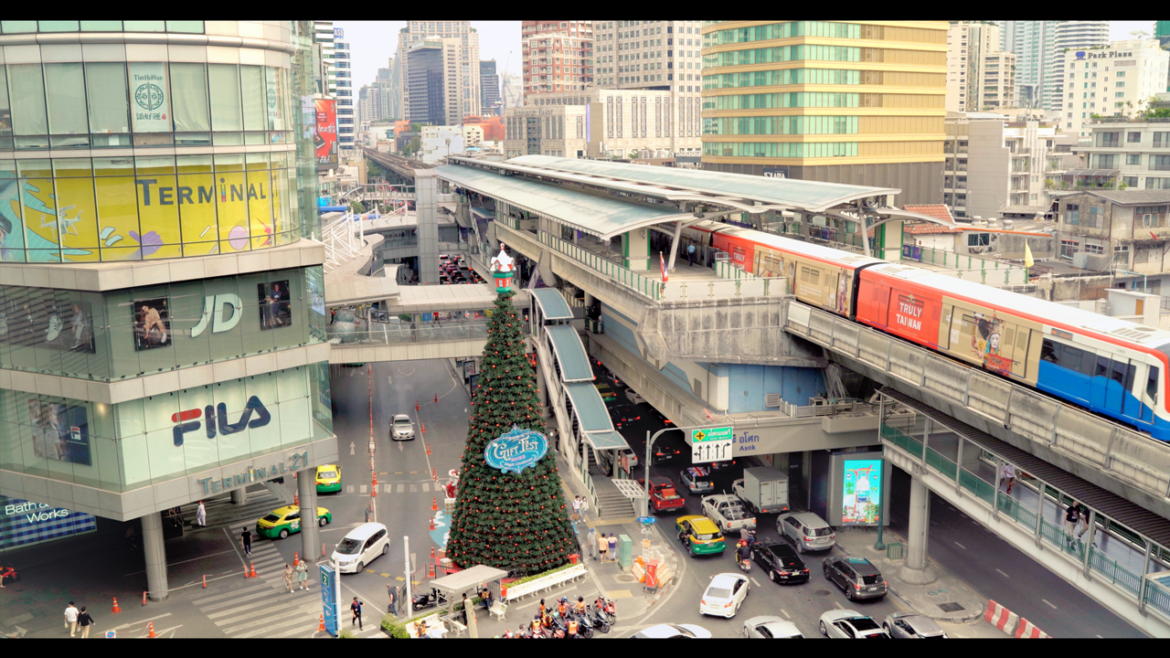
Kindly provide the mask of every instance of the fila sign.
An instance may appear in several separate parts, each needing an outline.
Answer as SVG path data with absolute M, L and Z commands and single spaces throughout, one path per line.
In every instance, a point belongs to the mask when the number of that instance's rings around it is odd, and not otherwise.
M 257 428 L 267 426 L 271 420 L 271 414 L 257 396 L 253 395 L 248 400 L 241 416 L 236 423 L 229 423 L 226 403 L 221 403 L 215 406 L 208 405 L 203 409 L 186 410 L 172 415 L 172 422 L 178 423 L 173 429 L 174 446 L 181 447 L 184 443 L 184 437 L 186 433 L 197 431 L 206 423 L 206 437 L 213 440 L 219 434 L 227 435 L 242 431 L 247 428 Z M 201 416 L 206 421 L 200 422 Z M 251 418 L 255 412 L 256 418 Z

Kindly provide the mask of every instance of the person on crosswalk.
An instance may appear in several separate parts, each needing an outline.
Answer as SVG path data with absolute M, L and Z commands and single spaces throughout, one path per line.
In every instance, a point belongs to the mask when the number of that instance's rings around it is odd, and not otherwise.
M 244 527 L 241 537 L 244 550 L 246 555 L 250 556 L 252 548 L 252 536 L 248 528 L 249 527 Z
M 299 585 L 299 589 L 309 591 L 308 582 L 308 570 L 306 561 L 302 560 L 298 562 L 296 569 L 297 578 Z
M 356 622 L 359 627 L 359 631 L 363 630 L 362 623 L 362 604 L 356 596 L 355 596 L 351 605 L 351 609 L 353 616 L 351 620 L 351 626 Z
M 293 571 L 292 566 L 286 563 L 285 569 L 283 574 L 284 580 L 289 592 L 292 593 L 294 592 L 292 583 L 293 581 Z
M 200 500 L 196 511 L 195 526 L 206 527 L 206 512 L 204 504 L 202 500 Z

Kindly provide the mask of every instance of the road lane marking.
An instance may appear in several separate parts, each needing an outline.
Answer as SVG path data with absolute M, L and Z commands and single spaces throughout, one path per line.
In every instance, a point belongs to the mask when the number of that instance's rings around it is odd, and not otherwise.
M 758 587 L 760 587 L 760 583 L 753 577 L 750 578 L 750 579 L 753 584 Z
M 952 542 L 956 545 L 965 550 L 966 550 L 966 547 L 960 543 L 958 542 Z
M 790 620 L 792 618 L 791 617 L 787 611 L 783 609 L 779 610 L 785 617 L 786 618 Z
M 429 483 L 423 483 L 422 486 L 422 492 L 427 493 L 425 492 L 429 492 Z
M 1010 577 L 1010 576 L 1001 570 L 997 568 L 996 571 L 1000 573 L 1002 575 L 1006 577 Z
M 359 486 L 359 493 L 363 494 L 367 493 L 367 485 L 363 484 Z
M 1045 599 L 1041 598 L 1042 601 L 1053 609 L 1057 609 L 1057 606 L 1054 605 L 1050 602 Z
M 399 493 L 403 493 L 405 485 L 403 484 L 399 484 L 398 483 L 396 492 Z
M 843 609 L 839 602 L 834 602 L 834 607 L 839 609 Z
M 124 629 L 132 626 L 143 625 L 143 626 L 152 621 L 171 616 L 173 613 L 166 613 L 154 616 L 143 621 L 126 623 L 107 630 L 113 630 L 115 631 Z
M 221 552 L 203 555 L 187 560 L 172 563 L 168 563 L 168 567 L 214 556 L 234 552 L 231 550 Z M 129 574 L 125 576 L 137 575 L 138 574 L 145 573 L 145 571 L 140 571 Z

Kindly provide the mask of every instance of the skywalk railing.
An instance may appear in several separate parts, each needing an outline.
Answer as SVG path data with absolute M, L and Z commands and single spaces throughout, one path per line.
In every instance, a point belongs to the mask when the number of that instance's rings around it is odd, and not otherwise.
M 327 336 L 331 344 L 337 349 L 352 346 L 388 345 L 482 339 L 487 339 L 487 321 L 464 321 L 437 323 L 425 323 L 426 326 L 412 327 L 407 323 L 368 323 L 364 318 L 358 326 L 336 323 L 327 327 Z
M 903 244 L 903 260 L 910 260 L 954 270 L 958 279 L 994 286 L 1013 286 L 1026 285 L 1028 281 L 1028 268 L 998 260 L 970 254 L 959 254 L 953 251 L 924 246 Z

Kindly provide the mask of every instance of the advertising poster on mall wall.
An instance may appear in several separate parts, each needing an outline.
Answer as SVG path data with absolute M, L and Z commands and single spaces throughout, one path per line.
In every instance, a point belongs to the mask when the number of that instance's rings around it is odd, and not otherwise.
M 167 69 L 165 63 L 157 62 L 132 62 L 129 69 L 130 97 L 134 132 L 169 132 L 171 128 L 171 117 L 168 93 Z
M 880 519 L 881 512 L 882 478 L 882 459 L 863 459 L 855 460 L 845 459 L 843 463 L 843 476 L 842 480 L 843 492 L 841 525 L 876 525 Z
M 88 416 L 86 407 L 46 401 L 35 398 L 27 401 L 34 455 L 39 458 L 91 466 L 92 460 L 88 432 Z
M 332 99 L 315 99 L 316 115 L 316 136 L 315 140 L 316 156 L 319 170 L 336 168 L 338 163 L 338 151 L 336 101 Z
M 51 505 L 0 496 L 0 551 L 84 533 L 96 531 L 96 518 L 90 515 Z

